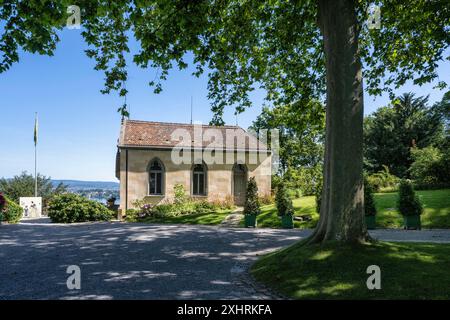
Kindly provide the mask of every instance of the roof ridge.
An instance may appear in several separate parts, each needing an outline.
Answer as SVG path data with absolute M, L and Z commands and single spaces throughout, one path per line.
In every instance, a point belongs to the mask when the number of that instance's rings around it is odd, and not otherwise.
M 167 122 L 155 121 L 135 120 L 131 120 L 127 119 L 126 123 L 140 123 L 147 124 L 145 123 L 152 124 L 170 125 L 185 126 L 189 126 L 200 125 L 203 127 L 223 128 L 237 128 L 241 129 L 245 131 L 242 127 L 233 125 L 227 125 L 219 126 L 202 124 L 198 124 L 192 123 L 194 124 L 187 123 Z

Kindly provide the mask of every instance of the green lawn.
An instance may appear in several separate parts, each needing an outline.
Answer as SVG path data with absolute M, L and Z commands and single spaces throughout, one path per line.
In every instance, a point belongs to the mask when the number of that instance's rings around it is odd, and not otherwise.
M 436 190 L 416 191 L 424 206 L 424 213 L 422 216 L 422 226 L 425 228 L 450 228 L 450 189 L 445 189 L 441 190 Z M 402 228 L 402 217 L 395 209 L 396 205 L 397 193 L 378 193 L 374 195 L 378 212 L 377 219 L 377 226 L 380 228 Z M 154 223 L 168 223 L 193 224 L 216 225 L 221 223 L 226 216 L 232 212 L 232 210 L 224 210 L 218 212 L 204 213 L 176 216 L 171 216 L 163 218 L 148 218 L 141 222 Z M 315 210 L 315 196 L 306 196 L 293 200 L 294 207 L 296 216 L 303 215 L 311 215 L 312 221 L 295 221 L 293 225 L 297 228 L 315 228 L 319 217 Z M 258 227 L 265 228 L 281 228 L 281 222 L 277 214 L 275 205 L 267 205 L 261 207 L 262 213 L 258 217 Z M 242 227 L 245 221 L 241 221 Z
M 450 189 L 444 189 L 442 190 L 434 190 L 416 191 L 424 206 L 424 212 L 421 217 L 422 228 L 450 228 Z M 379 193 L 375 195 L 376 206 L 378 211 L 377 222 L 377 226 L 381 228 L 401 228 L 403 219 L 396 209 L 397 193 Z
M 315 196 L 306 196 L 298 199 L 294 199 L 293 203 L 295 211 L 295 215 L 311 215 L 312 219 L 311 221 L 294 221 L 294 228 L 314 228 L 317 223 L 319 216 L 315 210 Z M 276 208 L 274 204 L 261 207 L 261 214 L 257 216 L 257 221 L 258 227 L 267 228 L 281 228 L 281 219 L 278 217 Z M 242 227 L 244 224 L 244 220 L 241 223 Z
M 233 210 L 224 210 L 222 211 L 206 213 L 201 213 L 184 215 L 176 216 L 169 216 L 162 218 L 147 218 L 139 222 L 147 223 L 156 223 L 179 224 L 193 224 L 212 225 L 216 225 L 221 223 L 227 215 L 229 215 Z
M 424 212 L 422 216 L 422 227 L 427 228 L 450 228 L 450 189 L 445 189 L 441 190 L 436 190 L 416 191 L 424 206 Z M 403 219 L 396 209 L 397 193 L 378 193 L 374 195 L 378 213 L 377 218 L 377 226 L 380 228 L 403 228 Z M 302 222 L 294 221 L 295 228 L 314 228 L 317 223 L 319 217 L 315 210 L 315 196 L 308 196 L 293 200 L 295 215 L 311 214 L 313 220 L 308 222 Z M 262 214 L 258 216 L 258 227 L 281 228 L 281 223 L 280 218 L 278 217 L 275 205 L 267 205 L 262 207 Z
M 450 277 L 447 270 L 450 265 L 450 244 L 377 242 L 372 244 L 354 246 L 330 244 L 319 246 L 303 246 L 299 243 L 285 249 L 264 256 L 253 265 L 251 272 L 257 280 L 271 287 L 282 294 L 297 299 L 450 299 Z M 378 265 L 381 270 L 381 290 L 368 290 L 366 283 L 368 276 L 366 270 L 369 265 Z

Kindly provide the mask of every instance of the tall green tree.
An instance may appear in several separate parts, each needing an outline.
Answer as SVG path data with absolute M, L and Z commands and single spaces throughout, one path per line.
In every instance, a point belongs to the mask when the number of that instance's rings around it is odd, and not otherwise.
M 281 173 L 285 172 L 288 168 L 298 168 L 303 166 L 314 167 L 323 163 L 323 147 L 325 128 L 325 108 L 319 101 L 311 101 L 302 105 L 298 103 L 270 108 L 265 106 L 261 113 L 253 123 L 251 129 L 258 132 L 264 129 L 268 130 L 275 129 L 279 129 L 279 149 L 280 167 Z
M 19 203 L 19 197 L 33 197 L 35 190 L 35 180 L 34 176 L 26 172 L 22 172 L 19 176 L 15 176 L 11 179 L 1 178 L 0 181 L 0 191 L 10 198 L 13 202 Z M 62 193 L 67 192 L 67 187 L 62 183 L 57 184 L 59 185 L 54 186 L 52 182 L 50 177 L 48 177 L 38 174 L 37 180 L 38 190 L 38 196 L 43 197 L 44 203 L 53 195 Z
M 444 137 L 444 124 L 441 113 L 434 107 L 428 106 L 428 97 L 417 97 L 412 93 L 406 93 L 393 101 L 389 106 L 380 108 L 370 116 L 366 117 L 364 125 L 364 152 L 366 168 L 369 172 L 377 172 L 382 170 L 384 165 L 388 167 L 391 173 L 399 177 L 404 178 L 409 177 L 409 169 L 413 161 L 411 154 L 411 148 L 415 147 L 422 148 L 435 145 L 440 145 Z
M 221 119 L 225 106 L 234 106 L 239 112 L 252 105 L 248 94 L 258 86 L 267 93 L 266 99 L 275 105 L 284 105 L 314 99 L 326 100 L 326 123 L 324 181 L 320 221 L 310 242 L 334 240 L 349 242 L 363 241 L 367 236 L 363 221 L 363 85 L 363 77 L 369 94 L 379 94 L 412 80 L 417 85 L 437 79 L 437 62 L 443 59 L 445 50 L 449 44 L 450 9 L 444 1 L 410 0 L 407 5 L 401 0 L 307 0 L 299 1 L 277 0 L 260 1 L 248 0 L 120 0 L 82 1 L 69 1 L 81 8 L 83 35 L 90 48 L 86 54 L 96 60 L 95 70 L 104 70 L 106 80 L 104 94 L 116 89 L 121 96 L 126 94 L 128 42 L 130 36 L 137 40 L 138 50 L 133 55 L 133 62 L 142 68 L 153 67 L 158 70 L 156 80 L 149 83 L 159 92 L 163 81 L 174 66 L 183 69 L 187 67 L 186 53 L 192 52 L 197 76 L 207 71 L 209 79 L 208 88 L 216 125 L 223 123 Z M 53 54 L 58 37 L 57 30 L 64 27 L 68 1 L 41 1 L 7 0 L 1 3 L 0 17 L 4 25 L 0 48 L 3 55 L 0 65 L 0 71 L 5 71 L 19 59 L 19 49 L 42 54 Z M 381 28 L 368 29 L 368 8 L 372 5 L 381 5 Z M 126 116 L 126 105 L 119 109 Z
M 301 189 L 303 195 L 309 195 L 314 194 L 319 182 L 322 178 L 322 172 L 324 152 L 325 112 L 324 106 L 318 101 L 311 101 L 300 106 L 299 103 L 271 108 L 267 107 L 263 108 L 262 112 L 252 124 L 251 129 L 259 132 L 263 129 L 271 130 L 272 129 L 279 129 L 279 162 L 280 160 L 279 172 L 273 173 L 283 177 L 287 187 L 292 188 Z M 273 178 L 273 187 L 276 187 L 276 183 L 279 179 Z
M 433 112 L 442 120 L 444 127 L 444 136 L 442 142 L 437 147 L 443 152 L 449 152 L 450 146 L 450 91 L 447 91 L 442 97 L 441 101 L 437 102 L 433 105 Z

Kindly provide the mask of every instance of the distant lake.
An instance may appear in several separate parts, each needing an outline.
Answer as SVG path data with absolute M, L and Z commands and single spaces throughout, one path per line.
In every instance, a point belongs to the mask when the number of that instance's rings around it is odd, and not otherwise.
M 105 198 L 91 197 L 88 199 L 95 201 L 106 205 L 107 203 L 107 199 Z M 120 204 L 120 199 L 116 199 L 115 204 Z

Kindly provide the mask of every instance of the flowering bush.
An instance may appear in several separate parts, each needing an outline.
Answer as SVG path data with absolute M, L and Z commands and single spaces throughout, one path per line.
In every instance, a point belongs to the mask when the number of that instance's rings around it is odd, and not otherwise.
M 150 204 L 148 199 L 137 200 L 132 203 L 134 208 L 127 211 L 126 220 L 130 222 L 134 222 L 148 218 L 163 218 L 167 216 L 176 216 L 203 213 L 217 212 L 223 210 L 230 210 L 234 208 L 234 205 L 232 197 L 228 197 L 223 200 L 219 199 L 209 201 L 192 198 L 187 196 L 183 185 L 177 184 L 174 188 L 174 197 L 173 201 L 165 200 L 161 203 L 157 204 Z

